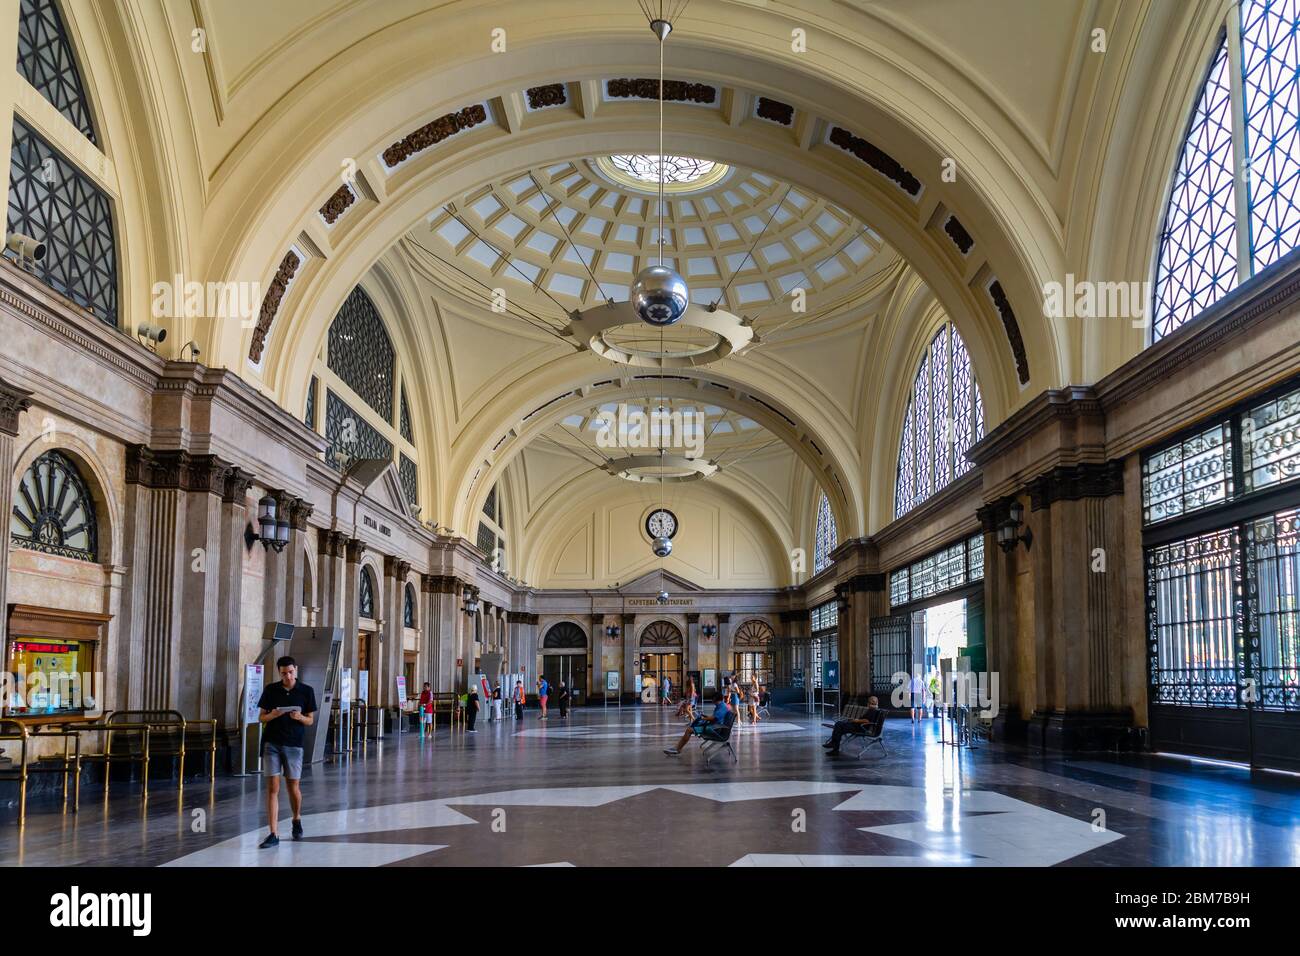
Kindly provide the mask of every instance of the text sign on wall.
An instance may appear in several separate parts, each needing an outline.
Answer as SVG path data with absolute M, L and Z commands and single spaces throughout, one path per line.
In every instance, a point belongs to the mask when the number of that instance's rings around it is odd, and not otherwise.
M 655 598 L 646 598 L 642 599 L 635 598 L 626 600 L 627 605 L 640 607 L 659 606 L 693 606 L 696 600 L 692 598 L 669 598 L 666 602 L 662 602 Z

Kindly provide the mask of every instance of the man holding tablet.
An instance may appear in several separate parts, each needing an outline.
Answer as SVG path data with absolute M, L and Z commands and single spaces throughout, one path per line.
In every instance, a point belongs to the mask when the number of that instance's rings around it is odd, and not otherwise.
M 278 846 L 278 797 L 281 773 L 286 778 L 292 813 L 292 835 L 295 840 L 302 838 L 300 780 L 303 762 L 305 728 L 312 725 L 317 707 L 313 689 L 297 680 L 297 667 L 293 657 L 283 656 L 276 662 L 282 681 L 266 686 L 259 700 L 260 721 L 264 726 L 262 745 L 263 770 L 268 782 L 268 814 L 270 834 L 259 846 L 265 848 Z

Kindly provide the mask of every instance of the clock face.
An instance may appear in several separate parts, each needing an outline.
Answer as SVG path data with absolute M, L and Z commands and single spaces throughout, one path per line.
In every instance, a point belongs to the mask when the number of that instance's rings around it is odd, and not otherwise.
M 676 533 L 678 525 L 675 515 L 669 510 L 661 508 L 651 512 L 646 519 L 646 531 L 651 538 L 657 538 L 661 537 L 672 538 Z

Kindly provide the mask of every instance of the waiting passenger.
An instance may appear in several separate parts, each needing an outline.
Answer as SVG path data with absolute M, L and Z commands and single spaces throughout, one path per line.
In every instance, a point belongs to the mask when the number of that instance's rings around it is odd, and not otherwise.
M 522 720 L 524 715 L 525 692 L 521 680 L 517 680 L 515 686 L 514 698 L 515 708 L 515 719 Z
M 466 731 L 471 733 L 476 732 L 475 725 L 476 718 L 479 710 L 480 702 L 477 687 L 471 685 L 467 699 L 466 706 Z
M 549 684 L 543 676 L 540 675 L 536 683 L 538 695 L 539 704 L 541 712 L 540 720 L 548 720 L 547 707 Z
M 674 748 L 665 748 L 664 753 L 668 755 L 679 755 L 692 736 L 699 736 L 707 727 L 725 725 L 726 718 L 730 709 L 725 696 L 719 696 L 712 717 L 701 716 L 693 719 Z
M 561 681 L 559 684 L 558 695 L 558 699 L 561 719 L 567 719 L 568 713 L 568 708 L 570 697 L 570 693 L 565 682 Z
M 503 718 L 502 712 L 503 704 L 503 698 L 501 685 L 499 679 L 493 687 L 492 698 L 493 717 L 495 721 L 501 721 Z
M 827 750 L 829 755 L 838 755 L 840 739 L 846 734 L 859 733 L 872 725 L 879 715 L 878 698 L 873 695 L 868 698 L 868 709 L 861 718 L 837 720 L 833 726 L 831 738 L 822 745 Z
M 676 717 L 684 717 L 689 720 L 694 718 L 695 695 L 696 693 L 693 678 L 688 678 L 685 692 L 683 696 L 680 704 L 675 714 Z

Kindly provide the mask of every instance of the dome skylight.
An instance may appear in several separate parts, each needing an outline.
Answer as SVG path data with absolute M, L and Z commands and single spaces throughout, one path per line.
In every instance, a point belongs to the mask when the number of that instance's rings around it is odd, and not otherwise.
M 699 158 L 672 155 L 617 154 L 599 158 L 595 164 L 604 174 L 621 185 L 649 191 L 657 191 L 661 168 L 663 173 L 665 190 L 671 192 L 703 189 L 718 183 L 730 169 L 727 165 Z

